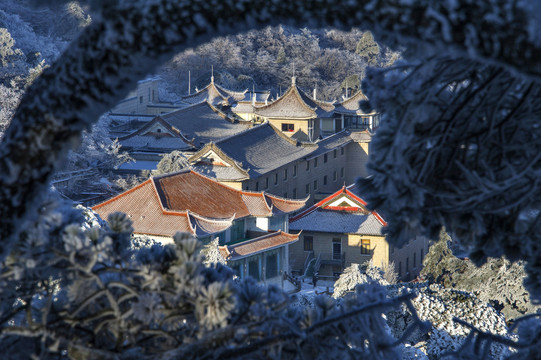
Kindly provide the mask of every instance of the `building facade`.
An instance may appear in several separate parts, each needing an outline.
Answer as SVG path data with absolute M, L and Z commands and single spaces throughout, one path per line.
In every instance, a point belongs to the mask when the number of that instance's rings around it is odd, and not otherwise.
M 422 266 L 422 261 L 428 250 L 429 243 L 427 239 L 420 237 L 412 240 L 401 249 L 394 248 L 388 244 L 383 233 L 383 229 L 387 224 L 381 215 L 375 211 L 366 210 L 366 202 L 360 197 L 356 187 L 352 185 L 341 189 L 290 219 L 290 229 L 296 231 L 302 231 L 301 240 L 290 247 L 290 264 L 292 271 L 298 274 L 305 274 L 308 269 L 318 272 L 322 276 L 337 277 L 347 267 L 354 263 L 362 264 L 371 261 L 380 268 L 385 269 L 393 262 L 400 279 L 404 281 L 410 280 L 418 276 Z
M 91 208 L 103 218 L 117 211 L 126 213 L 133 222 L 134 234 L 148 237 L 163 243 L 170 243 L 174 234 L 178 231 L 191 234 L 207 244 L 218 238 L 220 252 L 231 266 L 238 269 L 238 275 L 242 277 L 250 275 L 262 281 L 277 281 L 287 269 L 289 252 L 287 247 L 298 240 L 298 234 L 288 234 L 289 214 L 299 210 L 305 206 L 305 200 L 286 199 L 261 192 L 252 192 L 235 190 L 190 170 L 152 178 L 137 186 L 119 195 Z

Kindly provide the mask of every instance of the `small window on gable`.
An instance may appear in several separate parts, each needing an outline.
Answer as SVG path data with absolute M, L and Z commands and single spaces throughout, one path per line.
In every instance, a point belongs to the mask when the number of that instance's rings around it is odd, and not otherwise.
M 156 132 L 157 130 L 157 133 L 161 133 L 162 132 L 161 128 L 157 128 Z
M 294 124 L 288 123 L 282 123 L 281 128 L 282 126 L 282 131 L 287 132 L 293 132 L 294 130 Z

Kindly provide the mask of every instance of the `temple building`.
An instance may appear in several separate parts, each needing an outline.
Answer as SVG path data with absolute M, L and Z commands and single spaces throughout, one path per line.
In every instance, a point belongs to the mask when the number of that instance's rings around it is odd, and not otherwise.
M 265 123 L 228 138 L 208 144 L 189 158 L 192 169 L 215 179 L 220 182 L 240 190 L 264 191 L 287 198 L 301 198 L 310 197 L 309 204 L 313 203 L 319 196 L 325 196 L 337 190 L 345 183 L 352 183 L 358 176 L 366 176 L 365 164 L 368 158 L 368 147 L 371 137 L 368 133 L 351 133 L 344 131 L 314 142 L 300 142 L 293 138 L 287 136 L 270 124 Z
M 321 276 L 336 277 L 347 267 L 354 263 L 361 264 L 370 261 L 375 265 L 385 270 L 392 261 L 401 281 L 410 280 L 418 276 L 422 266 L 422 261 L 428 250 L 429 242 L 426 238 L 420 237 L 410 240 L 402 249 L 394 248 L 388 244 L 382 231 L 387 224 L 381 214 L 376 211 L 368 211 L 365 203 L 354 184 L 338 191 L 298 214 L 290 219 L 290 230 L 302 231 L 301 240 L 290 247 L 290 262 L 292 271 L 298 274 L 304 274 L 310 268 Z
M 199 103 L 165 114 L 157 116 L 141 128 L 128 135 L 119 138 L 120 145 L 137 161 L 121 165 L 119 169 L 120 173 L 138 173 L 144 170 L 155 170 L 162 156 L 175 150 L 192 154 L 207 143 L 219 140 L 231 136 L 249 129 L 253 124 L 248 121 L 240 121 L 223 112 L 217 107 L 205 100 Z
M 265 282 L 269 281 L 278 282 L 283 274 L 288 268 L 288 246 L 298 240 L 298 234 L 288 234 L 289 214 L 300 210 L 306 205 L 306 199 L 297 200 L 283 198 L 266 193 L 236 190 L 221 184 L 207 177 L 190 170 L 152 178 L 139 185 L 92 208 L 97 213 L 105 220 L 109 214 L 116 212 L 125 212 L 133 222 L 134 234 L 138 236 L 145 236 L 163 243 L 171 242 L 174 234 L 178 231 L 191 234 L 207 245 L 218 237 L 220 246 L 218 250 L 231 268 L 235 269 L 241 278 L 248 275 Z

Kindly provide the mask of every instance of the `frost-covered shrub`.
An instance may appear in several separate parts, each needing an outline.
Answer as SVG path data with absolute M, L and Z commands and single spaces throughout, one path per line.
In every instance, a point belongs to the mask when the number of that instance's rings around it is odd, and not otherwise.
M 460 319 L 483 332 L 504 337 L 510 341 L 514 338 L 507 327 L 504 316 L 490 305 L 467 292 L 446 289 L 439 285 L 429 285 L 425 283 L 414 285 L 415 284 L 400 285 L 388 287 L 391 295 L 404 292 L 415 291 L 416 295 L 412 302 L 417 314 L 421 320 L 430 321 L 432 328 L 427 334 L 415 333 L 410 338 L 412 345 L 422 350 L 431 359 L 440 359 L 444 354 L 461 350 L 465 343 L 467 337 L 472 329 L 456 322 L 455 318 Z M 400 312 L 393 311 L 387 315 L 390 327 L 394 336 L 399 337 L 413 320 L 412 316 L 407 309 L 403 308 Z M 495 343 L 491 347 L 489 353 L 491 359 L 503 359 L 511 354 L 506 345 Z
M 454 256 L 450 248 L 452 239 L 445 233 L 441 232 L 439 241 L 433 244 L 425 258 L 421 273 L 429 281 L 441 284 L 448 288 L 467 291 L 476 295 L 480 300 L 491 304 L 503 313 L 508 321 L 525 314 L 535 312 L 539 307 L 533 304 L 528 293 L 523 284 L 526 274 L 524 268 L 524 262 L 520 261 L 512 263 L 504 258 L 497 259 L 489 258 L 483 266 L 476 266 L 467 259 L 460 259 Z
M 351 264 L 349 267 L 345 268 L 343 272 L 335 283 L 333 295 L 334 298 L 341 298 L 347 293 L 353 291 L 357 285 L 373 282 L 383 285 L 390 285 L 384 277 L 384 271 L 373 265 L 372 260 L 366 264 Z

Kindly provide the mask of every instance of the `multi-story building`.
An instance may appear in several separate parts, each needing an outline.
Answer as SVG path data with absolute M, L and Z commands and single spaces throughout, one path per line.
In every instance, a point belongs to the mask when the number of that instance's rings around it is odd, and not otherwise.
M 288 268 L 289 256 L 288 246 L 298 240 L 298 234 L 288 234 L 289 214 L 299 210 L 305 206 L 305 200 L 286 199 L 261 192 L 236 190 L 190 170 L 152 178 L 139 185 L 92 208 L 103 218 L 114 212 L 125 212 L 133 222 L 134 234 L 138 236 L 145 236 L 164 243 L 170 243 L 174 234 L 179 231 L 191 234 L 207 244 L 218 237 L 220 246 L 218 250 L 224 257 L 230 267 L 236 270 L 241 278 L 249 275 L 259 280 L 277 282 Z
M 213 178 L 236 189 L 262 191 L 288 198 L 310 198 L 309 203 L 323 194 L 330 194 L 347 183 L 352 183 L 358 176 L 366 176 L 365 164 L 368 157 L 368 147 L 371 137 L 368 132 L 356 133 L 343 131 L 315 142 L 301 142 L 285 135 L 281 131 L 266 123 L 214 143 L 210 143 L 195 153 L 189 160 L 194 170 Z
M 344 268 L 354 263 L 361 264 L 370 261 L 384 270 L 393 262 L 400 279 L 406 281 L 415 278 L 421 270 L 423 258 L 428 251 L 429 243 L 426 238 L 420 237 L 411 240 L 403 247 L 399 249 L 393 247 L 388 244 L 382 231 L 387 224 L 381 215 L 376 211 L 368 211 L 365 203 L 354 184 L 340 190 L 322 200 L 290 219 L 290 230 L 302 231 L 300 242 L 290 245 L 290 264 L 293 271 L 303 275 L 309 266 L 323 276 L 338 276 Z

